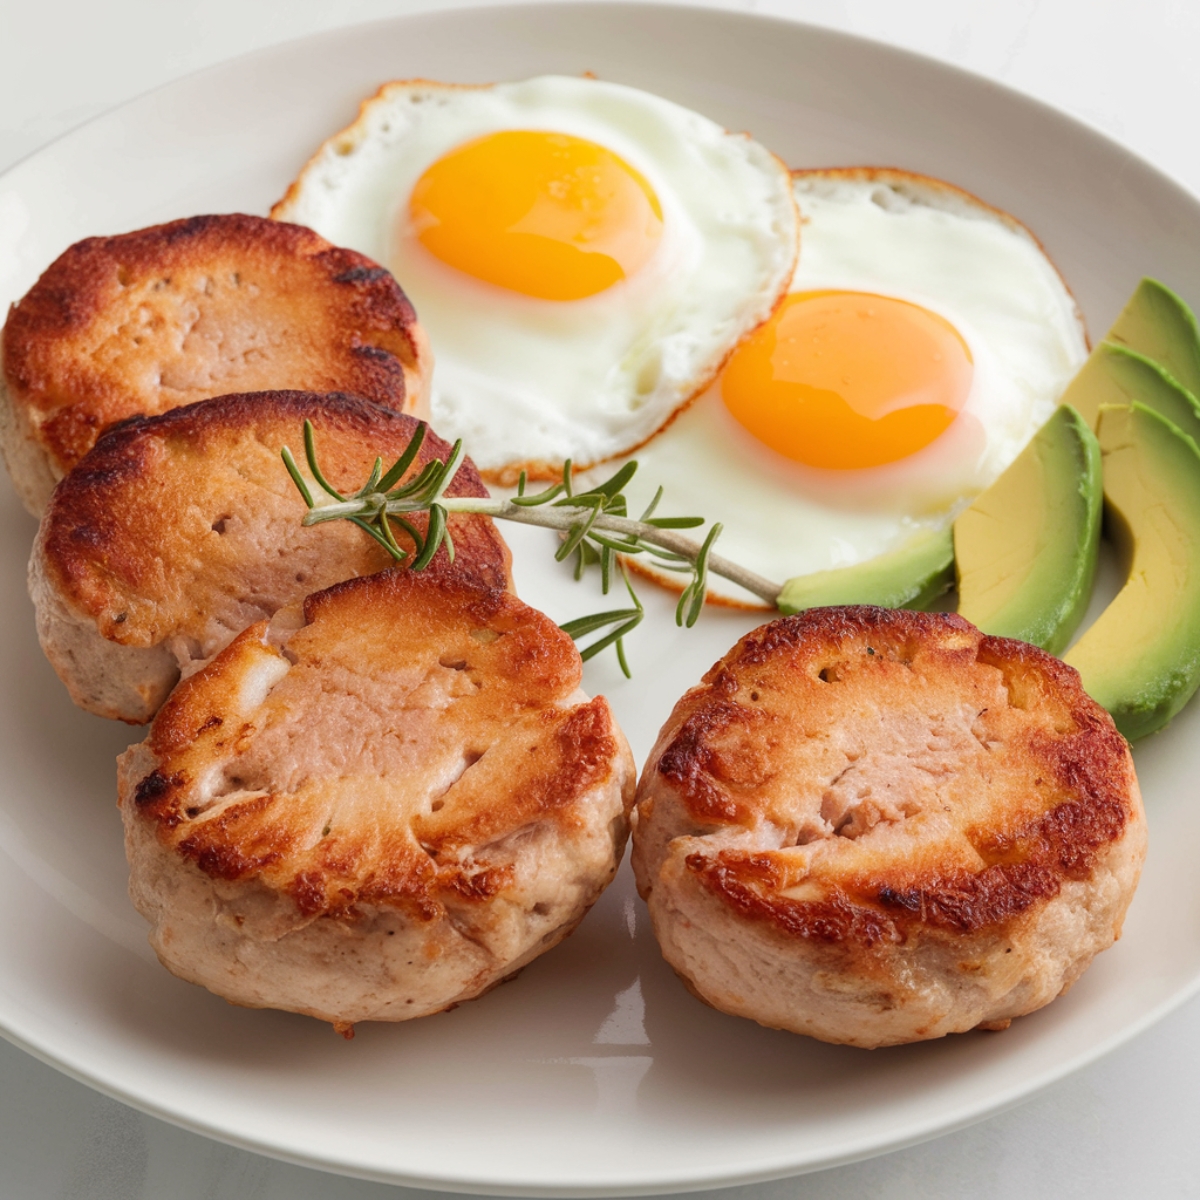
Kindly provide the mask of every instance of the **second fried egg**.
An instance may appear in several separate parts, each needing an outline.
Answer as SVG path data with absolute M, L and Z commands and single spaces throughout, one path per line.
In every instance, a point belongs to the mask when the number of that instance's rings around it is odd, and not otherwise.
M 637 455 L 640 472 L 628 489 L 631 515 L 663 484 L 663 514 L 701 515 L 724 524 L 717 552 L 778 584 L 798 575 L 856 564 L 900 547 L 919 532 L 946 527 L 964 506 L 1003 471 L 1053 411 L 1059 394 L 1087 356 L 1086 334 L 1071 294 L 1036 240 L 1016 221 L 952 186 L 896 170 L 796 172 L 793 184 L 803 223 L 801 256 L 789 293 L 774 315 L 733 353 L 720 380 Z M 754 601 L 733 584 L 710 575 L 710 595 L 737 602 Z
M 711 379 L 733 347 L 772 313 L 795 268 L 798 223 L 787 170 L 765 148 L 659 96 L 586 78 L 546 77 L 486 87 L 461 87 L 417 81 L 389 84 L 363 106 L 358 122 L 326 142 L 271 215 L 311 226 L 334 242 L 359 250 L 391 269 L 417 308 L 437 356 L 432 398 L 433 424 L 444 437 L 462 437 L 475 462 L 491 480 L 512 481 L 521 467 L 554 478 L 567 458 L 582 466 L 627 453 L 650 437 Z

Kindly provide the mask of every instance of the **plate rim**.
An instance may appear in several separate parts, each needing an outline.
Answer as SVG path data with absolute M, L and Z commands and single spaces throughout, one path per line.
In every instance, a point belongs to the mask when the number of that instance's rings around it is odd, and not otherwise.
M 1149 1011 L 1135 1023 L 1082 1052 L 1064 1066 L 1049 1068 L 1031 1082 L 1016 1083 L 1007 1091 L 964 1111 L 963 1115 L 950 1122 L 929 1119 L 872 1148 L 846 1152 L 803 1165 L 776 1163 L 734 1176 L 656 1181 L 593 1188 L 576 1184 L 476 1182 L 448 1175 L 404 1175 L 375 1171 L 347 1161 L 339 1162 L 296 1154 L 157 1106 L 130 1092 L 50 1055 L 0 1024 L 0 1038 L 49 1067 L 107 1097 L 172 1126 L 269 1159 L 331 1175 L 396 1186 L 472 1196 L 594 1198 L 683 1195 L 739 1186 L 753 1186 L 830 1170 L 894 1153 L 958 1132 L 1015 1108 L 1054 1084 L 1100 1060 L 1148 1030 L 1200 993 L 1200 975 L 1189 986 Z
M 429 0 L 410 0 L 416 6 L 409 11 L 344 24 L 281 39 L 193 69 L 139 91 L 68 128 L 12 161 L 0 173 L 0 184 L 38 158 L 96 124 L 107 121 L 115 115 L 158 94 L 203 77 L 317 43 L 331 37 L 390 27 L 417 19 L 447 17 L 473 11 L 575 10 L 674 11 L 688 18 L 713 15 L 802 30 L 849 45 L 866 46 L 885 55 L 909 60 L 913 65 L 945 72 L 971 85 L 992 89 L 1044 116 L 1080 129 L 1113 150 L 1135 160 L 1138 165 L 1198 204 L 1200 193 L 1083 114 L 1071 113 L 1016 86 L 927 52 L 896 44 L 871 34 L 848 31 L 801 18 L 730 7 L 733 0 L 484 0 L 455 0 L 452 6 L 426 6 Z

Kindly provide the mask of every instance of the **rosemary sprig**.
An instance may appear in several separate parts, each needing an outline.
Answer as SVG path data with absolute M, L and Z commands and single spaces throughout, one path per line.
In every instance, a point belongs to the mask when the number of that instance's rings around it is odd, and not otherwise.
M 627 462 L 605 481 L 579 493 L 573 490 L 571 462 L 565 463 L 561 481 L 535 494 L 528 494 L 526 475 L 521 474 L 516 495 L 508 499 L 446 496 L 463 458 L 462 441 L 457 441 L 445 462 L 432 458 L 411 480 L 401 482 L 420 451 L 427 427 L 422 424 L 393 466 L 385 474 L 378 458 L 364 486 L 350 496 L 343 495 L 329 483 L 318 465 L 313 424 L 304 422 L 305 455 L 312 479 L 330 499 L 317 499 L 287 446 L 281 456 L 309 511 L 302 520 L 305 525 L 346 518 L 372 537 L 398 562 L 409 556 L 396 540 L 392 522 L 403 528 L 415 544 L 414 571 L 426 567 L 443 544 L 452 561 L 455 552 L 447 521 L 450 513 L 473 513 L 558 530 L 562 539 L 555 556 L 561 563 L 573 558 L 576 579 L 582 578 L 590 566 L 599 566 L 602 592 L 607 595 L 619 570 L 633 606 L 567 621 L 561 628 L 576 640 L 605 629 L 609 631 L 580 650 L 584 660 L 613 645 L 624 675 L 630 676 L 623 640 L 641 621 L 645 614 L 621 559 L 643 555 L 653 559 L 657 567 L 689 576 L 676 609 L 677 624 L 691 628 L 703 609 L 709 572 L 722 575 L 776 607 L 781 586 L 712 553 L 723 526 L 714 522 L 701 543 L 676 531 L 703 526 L 704 517 L 655 517 L 664 490 L 660 487 L 640 518 L 630 518 L 624 490 L 638 469 L 635 461 Z M 424 535 L 405 516 L 423 511 L 429 515 Z

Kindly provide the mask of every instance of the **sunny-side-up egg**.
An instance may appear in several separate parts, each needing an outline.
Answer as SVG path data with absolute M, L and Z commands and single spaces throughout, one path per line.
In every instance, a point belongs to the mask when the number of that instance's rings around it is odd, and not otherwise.
M 730 134 L 708 119 L 648 93 L 587 78 L 543 77 L 517 83 L 467 87 L 417 81 L 388 84 L 362 106 L 358 120 L 321 147 L 271 216 L 305 225 L 388 266 L 413 301 L 437 358 L 432 401 L 433 426 L 446 438 L 459 438 L 487 478 L 510 483 L 524 466 L 536 477 L 555 477 L 567 458 L 581 466 L 610 459 L 643 443 L 712 379 L 730 350 L 773 312 L 794 270 L 798 224 L 788 171 L 770 152 L 744 135 Z
M 716 552 L 776 583 L 815 571 L 853 565 L 899 547 L 922 531 L 943 527 L 1004 470 L 1053 411 L 1060 393 L 1087 356 L 1086 334 L 1073 298 L 1035 238 L 1016 221 L 947 183 L 894 170 L 797 171 L 793 186 L 802 217 L 801 256 L 787 296 L 772 318 L 735 350 L 718 381 L 636 456 L 640 470 L 627 491 L 632 516 L 663 485 L 662 515 L 699 515 L 724 523 Z M 734 584 L 710 575 L 710 597 L 761 604 Z

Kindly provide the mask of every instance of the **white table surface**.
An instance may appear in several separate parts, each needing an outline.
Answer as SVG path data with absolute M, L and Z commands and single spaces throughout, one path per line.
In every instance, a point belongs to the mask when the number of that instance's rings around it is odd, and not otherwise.
M 998 1117 L 917 1147 L 815 1175 L 707 1194 L 741 1200 L 898 1198 L 1008 1200 L 1200 1197 L 1200 997 L 1114 1054 Z M 1114 136 L 1200 194 L 1200 69 L 1200 0 L 733 0 L 727 7 L 801 19 L 898 44 L 981 73 L 1043 99 Z M 249 50 L 336 26 L 451 4 L 434 0 L 159 0 L 0 0 L 0 171 L 82 121 L 161 83 Z M 0 1200 L 414 1200 L 429 1193 L 344 1179 L 276 1162 L 187 1133 L 100 1096 L 0 1040 Z

